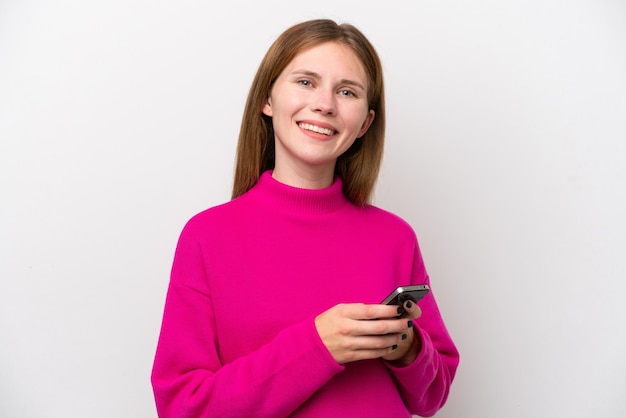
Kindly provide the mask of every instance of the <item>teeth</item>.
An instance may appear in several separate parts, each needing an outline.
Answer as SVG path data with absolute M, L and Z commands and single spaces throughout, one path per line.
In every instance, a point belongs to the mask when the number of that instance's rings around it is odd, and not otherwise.
M 333 135 L 335 131 L 334 131 L 330 129 L 324 128 L 314 125 L 306 123 L 300 123 L 299 126 L 303 129 L 330 136 L 331 135 Z

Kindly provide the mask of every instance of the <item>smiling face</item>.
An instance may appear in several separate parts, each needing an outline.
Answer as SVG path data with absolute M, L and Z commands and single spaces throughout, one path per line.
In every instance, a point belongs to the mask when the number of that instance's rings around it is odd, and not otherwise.
M 374 118 L 374 111 L 369 109 L 367 97 L 368 80 L 364 67 L 354 52 L 343 43 L 327 42 L 302 51 L 287 65 L 274 83 L 267 101 L 263 108 L 263 113 L 272 118 L 275 140 L 275 164 L 273 176 L 280 181 L 297 187 L 316 188 L 326 187 L 332 183 L 336 159 L 351 147 L 356 139 L 364 135 Z

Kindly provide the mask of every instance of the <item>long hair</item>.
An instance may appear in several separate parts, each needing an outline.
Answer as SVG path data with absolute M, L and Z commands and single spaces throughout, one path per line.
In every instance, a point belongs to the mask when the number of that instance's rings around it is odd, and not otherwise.
M 385 122 L 384 90 L 382 66 L 377 52 L 361 31 L 347 23 L 339 24 L 329 19 L 316 19 L 297 24 L 284 31 L 272 44 L 261 62 L 250 89 L 243 113 L 238 141 L 232 198 L 235 198 L 245 193 L 255 185 L 263 172 L 274 168 L 275 160 L 275 150 L 274 135 L 271 118 L 263 114 L 262 109 L 268 98 L 273 84 L 284 69 L 299 52 L 326 42 L 339 42 L 351 48 L 363 64 L 368 77 L 367 94 L 369 108 L 375 112 L 374 120 L 366 133 L 338 158 L 334 173 L 342 179 L 344 195 L 357 205 L 365 205 L 370 202 L 373 189 L 377 179 L 381 164 L 384 144 Z

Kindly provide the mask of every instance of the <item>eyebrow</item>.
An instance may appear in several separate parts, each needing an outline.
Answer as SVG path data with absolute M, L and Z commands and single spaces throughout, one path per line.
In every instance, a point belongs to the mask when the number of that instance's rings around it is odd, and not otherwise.
M 319 79 L 322 78 L 321 75 L 313 71 L 309 70 L 302 69 L 300 70 L 295 70 L 290 74 L 295 75 L 296 75 L 300 74 Z M 344 79 L 340 80 L 339 84 L 344 84 L 354 86 L 366 91 L 365 87 L 360 83 L 356 81 L 348 79 Z

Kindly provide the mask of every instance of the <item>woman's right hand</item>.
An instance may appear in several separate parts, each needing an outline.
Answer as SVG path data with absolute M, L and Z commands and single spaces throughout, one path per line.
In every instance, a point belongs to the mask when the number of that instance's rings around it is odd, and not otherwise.
M 412 323 L 408 318 L 395 318 L 403 312 L 403 308 L 387 305 L 354 303 L 356 304 L 339 304 L 322 313 L 315 318 L 315 324 L 322 341 L 338 364 L 343 364 L 354 361 L 377 358 L 387 356 L 396 350 L 406 338 Z

